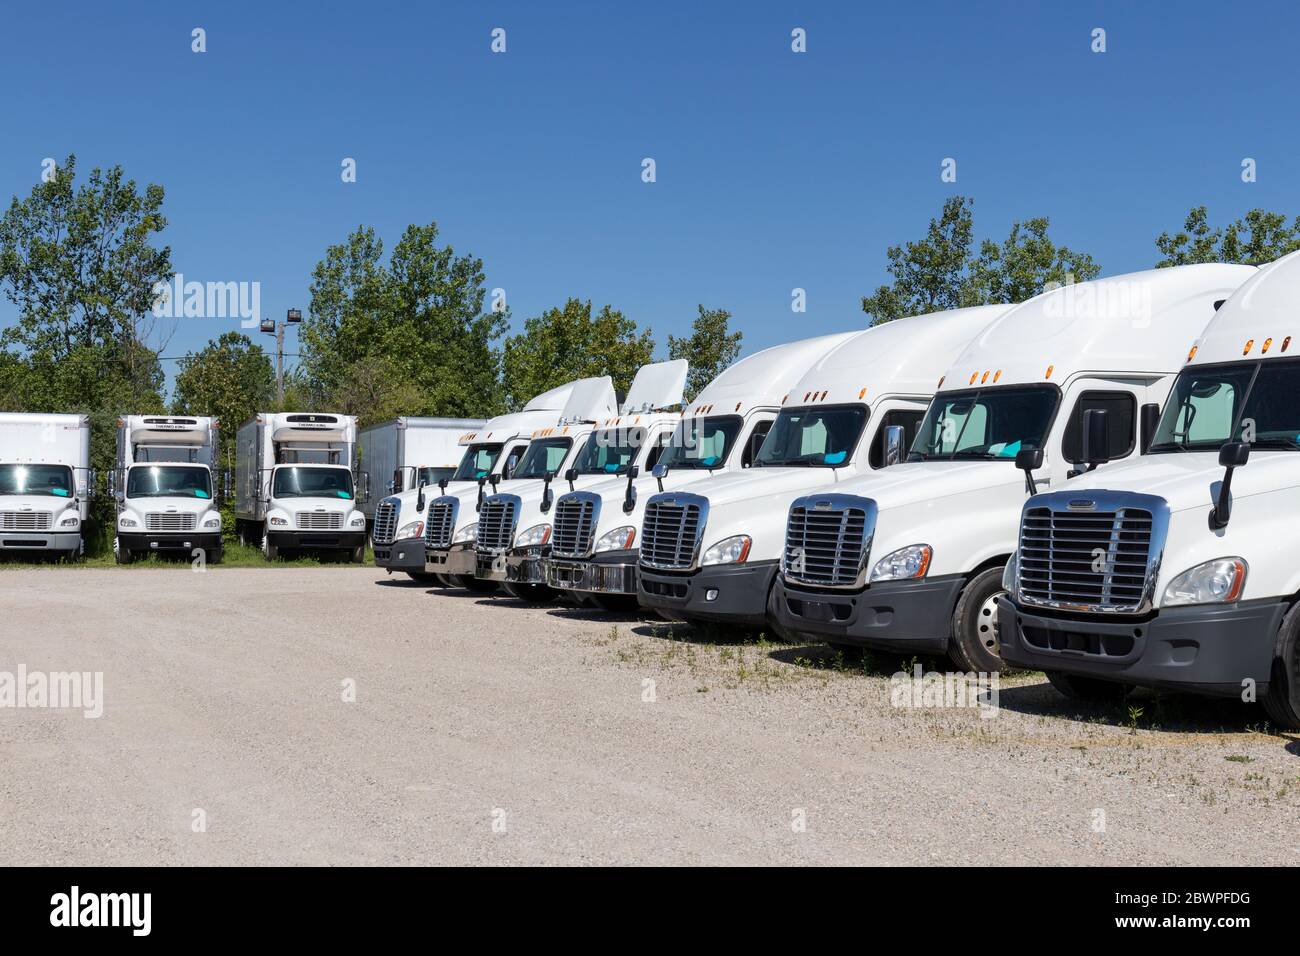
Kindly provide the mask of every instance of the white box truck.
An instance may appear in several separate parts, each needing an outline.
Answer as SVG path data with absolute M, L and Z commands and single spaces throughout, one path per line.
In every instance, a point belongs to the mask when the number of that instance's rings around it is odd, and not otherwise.
M 998 610 L 1002 658 L 1012 665 L 1044 670 L 1055 687 L 1072 698 L 1119 698 L 1129 684 L 1259 700 L 1276 726 L 1300 730 L 1300 540 L 1294 535 L 1300 507 L 1300 252 L 1262 268 L 1217 311 L 1177 376 L 1149 446 L 1141 457 L 1072 479 L 1066 488 L 1030 497 L 1020 513 L 1018 550 L 1005 575 L 1007 591 Z M 1103 446 L 1098 462 L 1114 456 Z
M 487 500 L 487 484 L 494 494 L 499 488 L 536 490 L 543 496 L 555 501 L 551 483 L 583 445 L 597 422 L 617 416 L 617 400 L 610 376 L 574 380 L 552 394 L 539 395 L 515 416 L 505 416 L 484 427 L 496 434 L 515 433 L 509 444 L 522 452 L 514 467 L 492 471 L 479 479 L 476 488 L 443 494 L 430 503 L 425 537 L 427 569 L 442 575 L 443 582 L 483 592 L 496 591 L 499 581 L 474 577 L 478 525 Z M 565 399 L 560 407 L 555 409 L 555 397 Z
M 620 412 L 611 418 L 586 422 L 584 434 L 577 436 L 559 470 L 570 492 L 594 485 L 615 475 L 623 478 L 627 486 L 626 494 L 635 501 L 634 481 L 641 471 L 650 471 L 681 419 L 680 407 L 688 371 L 687 360 L 676 360 L 643 366 L 634 377 Z M 541 558 L 550 541 L 556 491 L 548 480 L 513 486 L 508 493 L 494 494 L 485 501 L 477 522 L 475 576 L 479 581 L 504 584 L 511 595 L 530 601 L 553 599 L 555 592 L 544 582 Z
M 655 493 L 677 489 L 707 476 L 720 475 L 750 467 L 783 402 L 810 365 L 856 333 L 849 332 L 806 339 L 769 348 L 744 358 L 723 371 L 695 397 L 676 426 L 670 442 L 649 473 L 643 473 L 632 482 L 633 493 L 629 495 L 627 481 L 612 478 L 560 496 L 555 506 L 549 552 L 541 560 L 547 586 L 557 591 L 583 597 L 608 610 L 621 610 L 637 606 L 638 536 L 646 501 Z
M 109 489 L 116 506 L 113 551 L 117 563 L 124 564 L 150 553 L 180 553 L 189 558 L 200 552 L 208 563 L 218 563 L 222 556 L 222 526 L 214 475 L 218 421 L 206 416 L 128 415 L 118 420 L 115 466 L 109 477 Z
M 436 486 L 441 479 L 453 477 L 463 456 L 460 441 L 462 435 L 481 429 L 487 420 L 478 419 L 417 416 L 403 416 L 362 429 L 358 434 L 359 466 L 377 482 L 385 482 L 388 494 L 393 495 L 423 485 Z M 382 498 L 371 498 L 360 505 L 372 532 L 376 509 Z
M 882 648 L 907 654 L 945 652 L 963 671 L 989 673 L 1003 669 L 998 633 L 1003 570 L 1016 545 L 1018 520 L 1026 497 L 1037 487 L 1071 490 L 1078 476 L 1104 461 L 1134 457 L 1191 346 L 1213 316 L 1215 308 L 1257 271 L 1247 266 L 1200 264 L 1131 274 L 1064 286 L 1021 303 L 973 340 L 946 372 L 905 463 L 837 487 L 836 494 L 810 494 L 789 503 L 782 569 L 772 594 L 772 615 L 783 634 L 841 645 Z
M 268 560 L 275 560 L 282 551 L 342 551 L 353 563 L 364 560 L 366 520 L 357 503 L 368 497 L 369 474 L 356 468 L 356 417 L 329 413 L 260 413 L 238 430 L 236 442 L 235 513 L 240 542 L 261 548 Z
M 1010 308 L 1005 306 L 985 306 L 900 319 L 858 332 L 810 366 L 791 390 L 750 469 L 689 484 L 649 499 L 642 523 L 638 573 L 640 603 L 667 618 L 747 628 L 762 628 L 785 536 L 785 516 L 791 497 L 821 487 L 831 491 L 862 473 L 874 473 L 891 462 L 887 436 L 914 435 L 943 371 L 969 340 Z
M 93 492 L 94 476 L 90 466 L 90 425 L 88 416 L 76 414 L 0 413 L 0 551 L 7 553 L 36 553 L 73 559 L 84 553 L 83 529 L 87 518 L 87 504 Z

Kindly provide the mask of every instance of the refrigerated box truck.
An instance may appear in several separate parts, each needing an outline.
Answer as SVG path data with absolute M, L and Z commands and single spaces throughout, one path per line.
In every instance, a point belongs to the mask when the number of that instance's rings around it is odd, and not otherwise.
M 38 553 L 74 559 L 84 552 L 83 530 L 95 478 L 90 467 L 90 425 L 88 416 L 76 414 L 0 413 L 0 550 L 10 553 Z
M 416 416 L 403 416 L 362 429 L 358 436 L 360 467 L 378 482 L 385 482 L 388 494 L 395 494 L 424 485 L 432 487 L 455 474 L 463 454 L 459 439 L 467 432 L 478 431 L 487 421 L 482 419 Z M 378 498 L 371 498 L 360 505 L 372 529 Z

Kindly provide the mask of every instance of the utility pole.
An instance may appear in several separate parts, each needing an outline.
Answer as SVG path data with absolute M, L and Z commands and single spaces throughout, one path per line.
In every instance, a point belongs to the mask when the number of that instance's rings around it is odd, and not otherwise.
M 284 390 L 283 377 L 284 338 L 287 325 L 300 323 L 302 319 L 302 314 L 300 310 L 291 308 L 286 312 L 286 320 L 278 323 L 269 318 L 263 318 L 260 322 L 260 331 L 267 334 L 274 334 L 276 338 L 276 377 L 277 405 L 282 407 L 284 398 Z

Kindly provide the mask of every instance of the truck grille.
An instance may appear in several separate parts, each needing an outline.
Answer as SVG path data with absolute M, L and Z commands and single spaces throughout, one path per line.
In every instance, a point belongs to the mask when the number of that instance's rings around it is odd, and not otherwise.
M 424 538 L 426 547 L 433 549 L 446 549 L 451 545 L 459 503 L 451 497 L 439 497 L 430 504 Z
M 1018 562 L 1018 594 L 1025 602 L 1054 607 L 1079 610 L 1102 610 L 1135 613 L 1143 610 L 1147 595 L 1155 516 L 1149 508 L 1123 507 L 1110 510 L 1083 509 L 1078 495 L 1074 495 L 1076 508 L 1039 504 L 1037 500 L 1023 511 Z
M 5 511 L 0 513 L 0 530 L 16 531 L 47 530 L 52 527 L 53 514 L 49 512 L 23 512 Z
M 342 528 L 343 515 L 338 512 L 297 512 L 296 517 L 297 527 L 302 530 L 336 530 Z
M 146 531 L 161 532 L 193 531 L 197 522 L 197 515 L 193 514 L 171 513 L 145 513 Z
M 876 506 L 874 500 L 830 494 L 799 498 L 792 504 L 788 518 L 782 565 L 785 577 L 794 582 L 827 587 L 854 587 L 860 585 L 875 528 Z
M 512 544 L 518 512 L 519 499 L 512 495 L 492 495 L 485 500 L 479 515 L 476 549 L 480 551 L 497 552 L 507 550 Z
M 573 558 L 584 558 L 592 555 L 593 539 L 600 511 L 600 504 L 598 496 L 585 492 L 574 492 L 561 497 L 556 504 L 553 524 L 552 553 L 558 556 Z
M 643 523 L 639 561 L 649 567 L 665 570 L 690 570 L 694 565 L 707 518 L 708 505 L 705 497 L 682 493 L 652 496 L 647 503 Z
M 392 499 L 385 499 L 378 504 L 375 513 L 372 539 L 374 544 L 391 544 L 395 538 L 400 510 L 400 502 Z

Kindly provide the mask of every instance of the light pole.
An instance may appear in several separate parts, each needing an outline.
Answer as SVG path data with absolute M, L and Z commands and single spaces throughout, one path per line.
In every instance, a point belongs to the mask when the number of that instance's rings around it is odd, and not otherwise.
M 274 334 L 276 338 L 276 374 L 277 404 L 282 405 L 284 400 L 283 379 L 283 357 L 284 337 L 286 326 L 290 324 L 299 324 L 302 320 L 302 314 L 300 309 L 291 308 L 287 310 L 285 321 L 278 323 L 269 318 L 263 318 L 260 322 L 260 331 L 267 334 Z

